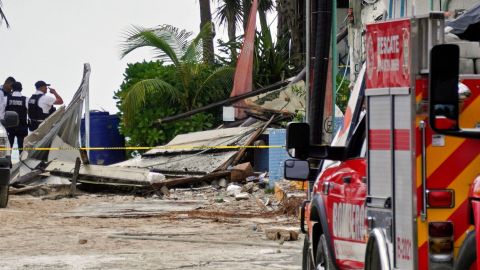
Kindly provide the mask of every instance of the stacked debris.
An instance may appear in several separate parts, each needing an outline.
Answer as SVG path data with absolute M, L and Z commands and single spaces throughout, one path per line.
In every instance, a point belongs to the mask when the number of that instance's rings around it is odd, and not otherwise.
M 249 117 L 241 121 L 226 124 L 216 129 L 179 135 L 167 144 L 153 149 L 134 158 L 120 163 L 107 166 L 89 164 L 85 151 L 79 151 L 79 129 L 84 99 L 88 88 L 90 69 L 87 63 L 81 84 L 72 101 L 66 108 L 62 107 L 42 124 L 37 131 L 26 137 L 26 146 L 37 148 L 67 148 L 71 151 L 43 151 L 37 150 L 25 151 L 16 167 L 12 183 L 13 187 L 39 186 L 47 184 L 68 185 L 75 179 L 75 183 L 145 190 L 167 194 L 169 189 L 176 187 L 197 187 L 206 183 L 215 185 L 226 181 L 239 183 L 256 182 L 264 188 L 267 181 L 265 170 L 254 172 L 253 166 L 255 154 L 252 146 L 269 146 L 261 139 L 270 127 L 281 127 L 300 111 L 304 111 L 305 98 L 302 74 L 281 84 L 275 89 L 270 89 L 268 93 L 260 91 L 256 96 L 249 96 L 245 103 L 249 108 L 245 111 Z M 243 191 L 237 198 L 247 198 Z M 75 162 L 80 158 L 82 162 Z

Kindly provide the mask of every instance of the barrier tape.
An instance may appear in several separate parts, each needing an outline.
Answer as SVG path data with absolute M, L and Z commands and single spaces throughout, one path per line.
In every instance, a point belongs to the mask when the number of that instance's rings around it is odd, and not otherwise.
M 144 147 L 82 147 L 56 147 L 34 148 L 27 148 L 29 147 L 19 148 L 18 147 L 12 148 L 0 147 L 0 151 L 10 151 L 14 150 L 31 151 L 88 151 L 116 150 L 180 150 L 196 150 L 219 149 L 230 149 L 234 150 L 241 149 L 260 149 L 287 148 L 284 146 L 279 145 L 261 146 L 192 146 L 179 145 L 175 146 L 166 146 Z

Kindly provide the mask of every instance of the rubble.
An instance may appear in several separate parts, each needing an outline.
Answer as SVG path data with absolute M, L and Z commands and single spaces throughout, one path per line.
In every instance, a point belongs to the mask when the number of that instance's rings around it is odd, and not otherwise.
M 253 175 L 254 174 L 253 169 L 250 163 L 249 162 L 245 163 L 244 163 L 234 166 L 231 172 L 231 181 L 236 182 L 238 182 L 245 181 L 247 177 L 249 177 Z
M 251 196 L 247 193 L 243 192 L 241 193 L 240 193 L 236 195 L 235 194 L 235 198 L 237 201 L 244 200 L 248 200 L 250 197 Z
M 232 184 L 228 186 L 226 190 L 227 191 L 227 195 L 233 197 L 234 197 L 239 194 L 241 193 L 242 187 L 239 186 L 234 184 Z
M 298 228 L 288 227 L 274 227 L 276 228 L 271 228 L 265 229 L 265 232 L 267 239 L 276 241 L 280 240 L 285 241 L 295 241 L 299 239 L 299 230 Z

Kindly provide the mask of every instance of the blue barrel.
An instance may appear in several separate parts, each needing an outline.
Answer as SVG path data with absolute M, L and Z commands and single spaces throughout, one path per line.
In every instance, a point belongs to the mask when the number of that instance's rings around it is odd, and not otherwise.
M 120 134 L 119 129 L 120 118 L 116 115 L 110 115 L 109 112 L 91 111 L 90 114 L 90 147 L 125 147 L 125 138 Z M 117 163 L 125 160 L 126 155 L 125 150 L 91 150 L 89 153 L 90 164 L 107 165 Z M 83 146 L 85 146 L 85 119 L 82 117 L 81 126 L 81 141 Z

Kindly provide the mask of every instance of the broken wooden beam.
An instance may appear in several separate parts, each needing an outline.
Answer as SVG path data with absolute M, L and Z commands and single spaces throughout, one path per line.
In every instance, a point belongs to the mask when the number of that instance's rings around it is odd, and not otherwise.
M 230 105 L 241 100 L 247 99 L 247 98 L 274 91 L 279 90 L 293 82 L 293 81 L 286 80 L 284 81 L 278 82 L 269 86 L 256 90 L 237 96 L 229 98 L 225 100 L 210 104 L 206 106 L 173 116 L 163 118 L 156 121 L 157 124 L 167 123 L 173 121 L 182 119 L 196 114 L 210 109 L 222 106 Z M 300 74 L 304 74 L 303 70 Z
M 206 175 L 202 177 L 189 177 L 177 178 L 167 179 L 152 184 L 153 187 L 159 187 L 165 186 L 169 188 L 182 185 L 186 185 L 198 183 L 205 181 L 212 180 L 218 178 L 225 177 L 230 175 L 230 171 L 217 171 L 219 172 L 214 172 Z

